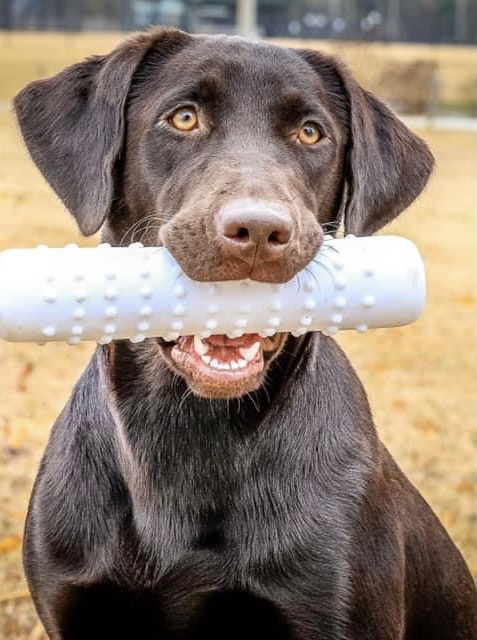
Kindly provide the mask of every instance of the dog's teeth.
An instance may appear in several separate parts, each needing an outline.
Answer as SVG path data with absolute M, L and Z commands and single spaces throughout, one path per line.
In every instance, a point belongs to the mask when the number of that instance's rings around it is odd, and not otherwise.
M 256 342 L 250 348 L 239 348 L 239 352 L 242 357 L 236 360 L 232 360 L 228 362 L 223 362 L 206 354 L 209 350 L 208 346 L 202 342 L 202 341 L 198 336 L 194 335 L 194 349 L 200 356 L 202 361 L 207 365 L 216 370 L 233 371 L 245 368 L 258 354 L 260 347 L 260 342 Z
M 208 353 L 209 347 L 205 344 L 204 344 L 200 337 L 198 335 L 194 335 L 194 348 L 197 353 L 202 356 L 203 356 Z
M 224 362 L 220 362 L 218 359 L 214 358 L 213 359 L 209 356 L 205 355 L 200 357 L 202 358 L 201 359 L 212 368 L 219 370 L 226 370 L 230 371 L 232 367 L 231 368 L 231 364 Z
M 260 349 L 260 342 L 256 341 L 258 342 L 253 343 L 250 347 L 246 348 L 243 347 L 239 348 L 239 352 L 244 360 L 250 362 L 255 359 Z

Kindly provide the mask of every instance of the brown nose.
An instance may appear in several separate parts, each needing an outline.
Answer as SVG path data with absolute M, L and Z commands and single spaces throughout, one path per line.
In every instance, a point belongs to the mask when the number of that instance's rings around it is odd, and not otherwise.
M 218 212 L 218 231 L 222 247 L 226 255 L 244 260 L 250 264 L 278 260 L 284 256 L 290 248 L 293 235 L 293 222 L 290 212 L 286 207 L 276 203 L 250 199 L 228 201 Z

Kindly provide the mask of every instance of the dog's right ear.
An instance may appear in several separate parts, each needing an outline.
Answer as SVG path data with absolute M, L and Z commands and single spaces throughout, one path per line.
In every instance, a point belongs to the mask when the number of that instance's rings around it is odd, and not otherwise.
M 363 235 L 374 233 L 392 220 L 411 203 L 424 189 L 433 167 L 433 157 L 426 143 L 406 127 L 386 105 L 360 86 L 346 67 L 335 58 L 310 50 L 303 50 L 299 53 L 317 73 L 323 82 L 331 104 L 348 131 L 347 157 L 344 166 L 346 185 L 343 195 L 342 208 L 345 232 Z
M 159 48 L 163 58 L 173 55 L 190 41 L 191 36 L 176 29 L 157 29 L 144 34 L 138 34 L 125 41 L 108 55 L 93 57 L 67 68 L 54 77 L 31 83 L 15 97 L 14 105 L 20 128 L 31 156 L 48 182 L 75 218 L 82 233 L 89 236 L 98 231 L 110 212 L 114 198 L 114 165 L 122 149 L 125 126 L 125 107 L 133 74 L 149 51 Z

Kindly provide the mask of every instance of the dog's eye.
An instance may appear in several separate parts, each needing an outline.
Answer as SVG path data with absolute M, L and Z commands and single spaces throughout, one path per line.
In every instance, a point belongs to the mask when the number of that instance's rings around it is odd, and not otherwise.
M 310 145 L 316 144 L 321 138 L 321 134 L 318 128 L 314 123 L 310 122 L 305 122 L 301 127 L 298 133 L 298 141 L 303 144 Z
M 190 107 L 183 107 L 185 108 L 180 108 L 173 113 L 169 119 L 170 124 L 177 130 L 185 132 L 189 132 L 193 130 L 198 128 L 198 117 L 197 113 L 194 108 Z

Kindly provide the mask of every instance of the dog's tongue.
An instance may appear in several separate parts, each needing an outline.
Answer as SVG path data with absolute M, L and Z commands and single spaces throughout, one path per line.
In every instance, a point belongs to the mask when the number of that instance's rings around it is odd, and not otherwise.
M 225 335 L 213 335 L 208 338 L 203 339 L 203 342 L 214 347 L 220 347 L 247 348 L 256 342 L 261 342 L 262 338 L 257 334 L 246 334 L 237 338 L 230 338 Z

